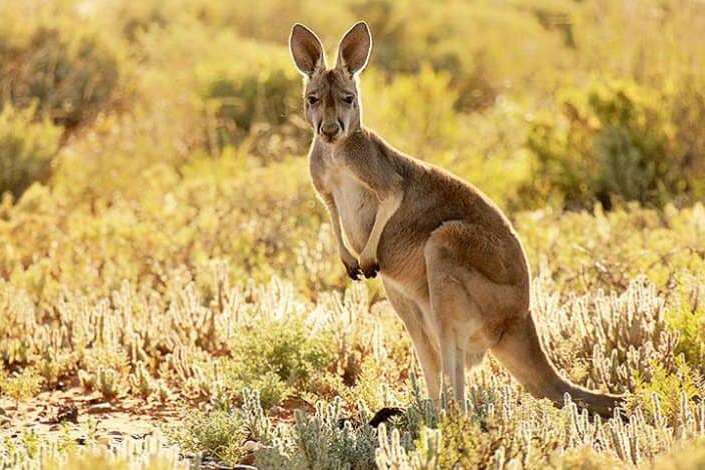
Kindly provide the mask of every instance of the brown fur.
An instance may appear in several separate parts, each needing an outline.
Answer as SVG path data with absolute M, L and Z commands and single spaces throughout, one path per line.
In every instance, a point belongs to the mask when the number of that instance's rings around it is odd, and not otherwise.
M 442 380 L 452 388 L 455 398 L 464 404 L 464 368 L 477 364 L 489 349 L 532 394 L 562 404 L 565 392 L 597 413 L 608 416 L 621 398 L 616 396 L 595 394 L 569 383 L 558 374 L 542 349 L 529 308 L 530 274 L 524 250 L 509 221 L 489 199 L 473 186 L 436 167 L 403 154 L 361 124 L 361 111 L 356 76 L 366 65 L 372 43 L 366 23 L 358 23 L 341 39 L 336 66 L 327 70 L 322 46 L 316 35 L 302 25 L 294 25 L 290 40 L 292 57 L 305 78 L 305 115 L 315 134 L 309 155 L 311 176 L 316 190 L 328 208 L 343 263 L 353 279 L 360 274 L 373 278 L 379 270 L 390 302 L 402 319 L 413 341 L 432 398 L 439 399 Z

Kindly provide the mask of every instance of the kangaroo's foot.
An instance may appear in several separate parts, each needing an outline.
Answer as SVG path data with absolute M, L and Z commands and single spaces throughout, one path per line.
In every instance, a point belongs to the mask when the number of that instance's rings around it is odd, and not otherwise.
M 403 415 L 404 411 L 400 408 L 396 407 L 384 407 L 377 411 L 373 417 L 368 423 L 371 427 L 376 428 L 382 423 L 388 422 L 391 418 L 395 416 L 399 416 Z

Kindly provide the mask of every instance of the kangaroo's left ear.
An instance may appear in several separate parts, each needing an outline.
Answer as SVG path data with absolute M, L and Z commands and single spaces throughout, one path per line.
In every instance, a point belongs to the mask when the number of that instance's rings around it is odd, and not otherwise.
M 339 45 L 336 67 L 346 69 L 352 76 L 364 69 L 368 61 L 372 44 L 371 36 L 368 25 L 364 21 L 360 21 L 353 26 L 342 38 Z

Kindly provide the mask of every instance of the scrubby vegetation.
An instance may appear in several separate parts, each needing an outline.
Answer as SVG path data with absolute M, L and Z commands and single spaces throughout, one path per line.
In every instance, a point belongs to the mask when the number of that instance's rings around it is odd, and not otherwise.
M 178 468 L 241 463 L 267 468 L 429 469 L 434 468 L 701 468 L 705 459 L 705 302 L 705 42 L 705 5 L 691 0 L 491 1 L 347 1 L 330 4 L 278 0 L 242 1 L 22 0 L 0 5 L 0 468 Z M 285 44 L 294 20 L 312 25 L 329 46 L 360 17 L 369 22 L 376 42 L 369 70 L 362 76 L 366 123 L 404 151 L 444 167 L 482 188 L 507 211 L 527 249 L 535 279 L 532 300 L 542 337 L 556 365 L 577 384 L 628 395 L 624 419 L 592 420 L 568 399 L 562 410 L 531 397 L 490 358 L 469 377 L 468 412 L 438 413 L 426 398 L 408 337 L 376 281 L 350 282 L 340 264 L 326 215 L 310 187 L 305 153 L 311 136 L 300 114 L 300 83 Z M 104 440 L 99 421 L 118 411 L 156 417 L 161 434 Z M 365 423 L 382 406 L 399 406 L 404 412 L 375 430 Z M 29 427 L 18 424 L 37 407 L 45 411 Z

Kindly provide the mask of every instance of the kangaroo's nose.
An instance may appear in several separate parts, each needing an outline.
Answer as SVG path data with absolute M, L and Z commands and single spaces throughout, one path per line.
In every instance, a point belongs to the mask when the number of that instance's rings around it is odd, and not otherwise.
M 329 139 L 333 139 L 340 131 L 340 127 L 338 123 L 334 122 L 327 123 L 323 123 L 320 129 L 321 134 Z

